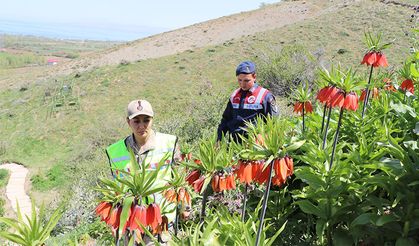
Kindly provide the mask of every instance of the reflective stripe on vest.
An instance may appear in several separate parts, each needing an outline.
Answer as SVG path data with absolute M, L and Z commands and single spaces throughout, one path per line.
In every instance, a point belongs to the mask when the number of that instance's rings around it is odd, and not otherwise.
M 247 109 L 258 110 L 263 108 L 263 100 L 268 92 L 270 92 L 266 89 L 259 86 L 250 94 L 246 95 L 243 106 L 243 109 Z M 241 88 L 237 89 L 231 94 L 230 99 L 233 108 L 235 109 L 239 109 L 240 105 L 240 100 L 241 96 L 240 89 Z
M 158 164 L 167 153 L 170 153 L 167 160 L 165 161 L 166 165 L 164 167 L 172 163 L 172 159 L 176 142 L 176 136 L 165 134 L 160 133 L 156 132 L 156 144 L 155 149 L 150 150 L 146 153 L 146 157 L 144 161 L 147 167 L 151 169 L 155 169 Z M 135 163 L 130 160 L 130 154 L 125 144 L 125 139 L 122 139 L 108 147 L 106 150 L 109 157 L 110 163 L 112 168 L 118 170 L 123 170 L 129 172 L 132 168 L 132 163 Z

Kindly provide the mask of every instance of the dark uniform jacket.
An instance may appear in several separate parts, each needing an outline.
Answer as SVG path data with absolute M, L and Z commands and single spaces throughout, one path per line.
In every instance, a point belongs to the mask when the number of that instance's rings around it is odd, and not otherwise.
M 257 116 L 269 116 L 267 115 L 277 116 L 278 114 L 277 106 L 274 97 L 270 91 L 256 84 L 248 91 L 244 91 L 240 88 L 236 90 L 231 94 L 230 99 L 222 116 L 222 120 L 218 127 L 218 140 L 228 133 L 232 134 L 233 138 L 237 140 L 238 134 L 243 134 L 245 130 L 241 129 L 247 121 L 253 122 Z

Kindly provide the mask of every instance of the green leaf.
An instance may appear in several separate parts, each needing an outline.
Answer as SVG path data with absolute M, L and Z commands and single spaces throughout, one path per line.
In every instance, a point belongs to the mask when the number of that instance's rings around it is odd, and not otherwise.
M 415 130 L 414 128 L 413 131 L 416 135 L 419 135 L 419 122 L 416 122 L 415 126 Z
M 122 231 L 124 227 L 128 220 L 129 212 L 131 208 L 132 204 L 134 200 L 134 197 L 131 196 L 124 199 L 123 204 L 122 211 L 120 217 L 119 235 L 122 235 Z
M 290 145 L 286 147 L 286 152 L 288 153 L 296 150 L 300 148 L 306 141 L 307 140 L 303 140 L 301 141 L 295 142 Z
M 413 77 L 418 78 L 419 78 L 419 73 L 416 68 L 415 63 L 411 63 L 410 66 L 410 72 Z
M 413 186 L 419 185 L 419 180 L 417 181 L 415 181 L 408 184 L 408 186 L 412 187 Z
M 324 232 L 326 228 L 326 221 L 322 219 L 318 219 L 316 223 L 316 233 L 317 237 L 321 240 L 319 241 L 323 241 L 323 238 Z
M 0 232 L 0 237 L 1 237 L 5 239 L 21 245 L 28 245 L 29 243 L 21 236 L 16 234 L 4 232 Z
M 313 214 L 321 218 L 325 218 L 325 216 L 318 207 L 313 204 L 313 203 L 308 200 L 301 200 L 296 202 L 295 202 L 300 208 L 303 212 L 310 214 Z
M 276 239 L 285 228 L 285 227 L 287 223 L 287 220 L 281 227 L 273 236 L 266 240 L 265 239 L 265 244 L 263 245 L 270 246 L 268 245 L 272 245 L 274 244 Z
M 399 114 L 402 115 L 408 113 L 414 118 L 416 118 L 417 113 L 416 115 L 415 109 L 401 102 L 396 103 L 390 102 L 390 107 Z
M 414 240 L 407 238 L 398 238 L 396 242 L 395 246 L 416 246 L 418 245 Z
M 358 217 L 353 220 L 350 226 L 353 227 L 360 225 L 370 224 L 374 216 L 372 213 L 365 213 L 358 216 Z
M 317 189 L 325 187 L 326 185 L 325 181 L 317 174 L 313 173 L 308 167 L 304 167 L 297 169 L 295 172 L 296 177 L 300 179 L 310 185 L 313 189 Z
M 337 229 L 333 234 L 333 243 L 334 245 L 345 246 L 350 246 L 354 245 L 354 243 L 351 236 L 350 236 L 348 231 L 343 231 L 345 230 Z
M 391 222 L 398 221 L 398 218 L 396 216 L 389 214 L 391 215 L 385 215 L 379 216 L 375 222 L 376 225 L 378 226 L 382 226 L 386 224 Z

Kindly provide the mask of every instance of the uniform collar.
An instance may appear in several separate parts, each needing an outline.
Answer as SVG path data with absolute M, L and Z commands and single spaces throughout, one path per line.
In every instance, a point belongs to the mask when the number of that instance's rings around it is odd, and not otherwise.
M 144 154 L 144 153 L 153 149 L 155 149 L 156 145 L 156 134 L 152 129 L 150 135 L 150 136 L 146 143 L 142 146 L 141 147 L 135 142 L 135 138 L 133 134 L 131 136 L 132 139 L 135 147 L 135 153 L 136 151 L 139 155 Z

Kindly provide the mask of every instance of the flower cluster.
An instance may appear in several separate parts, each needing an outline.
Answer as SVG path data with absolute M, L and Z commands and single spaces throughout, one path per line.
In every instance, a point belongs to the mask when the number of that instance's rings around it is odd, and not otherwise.
M 128 213 L 128 219 L 123 228 L 122 233 L 124 233 L 127 229 L 133 234 L 144 234 L 144 228 L 149 226 L 153 233 L 158 233 L 162 226 L 162 217 L 159 205 L 155 203 L 153 203 L 147 206 L 133 203 Z M 114 230 L 118 230 L 120 226 L 120 220 L 122 211 L 122 207 L 118 204 L 114 206 L 110 202 L 102 201 L 95 209 L 97 215 Z
M 211 185 L 214 192 L 222 192 L 225 190 L 231 190 L 236 189 L 236 185 L 233 173 L 225 173 L 218 172 L 214 174 L 211 181 Z

